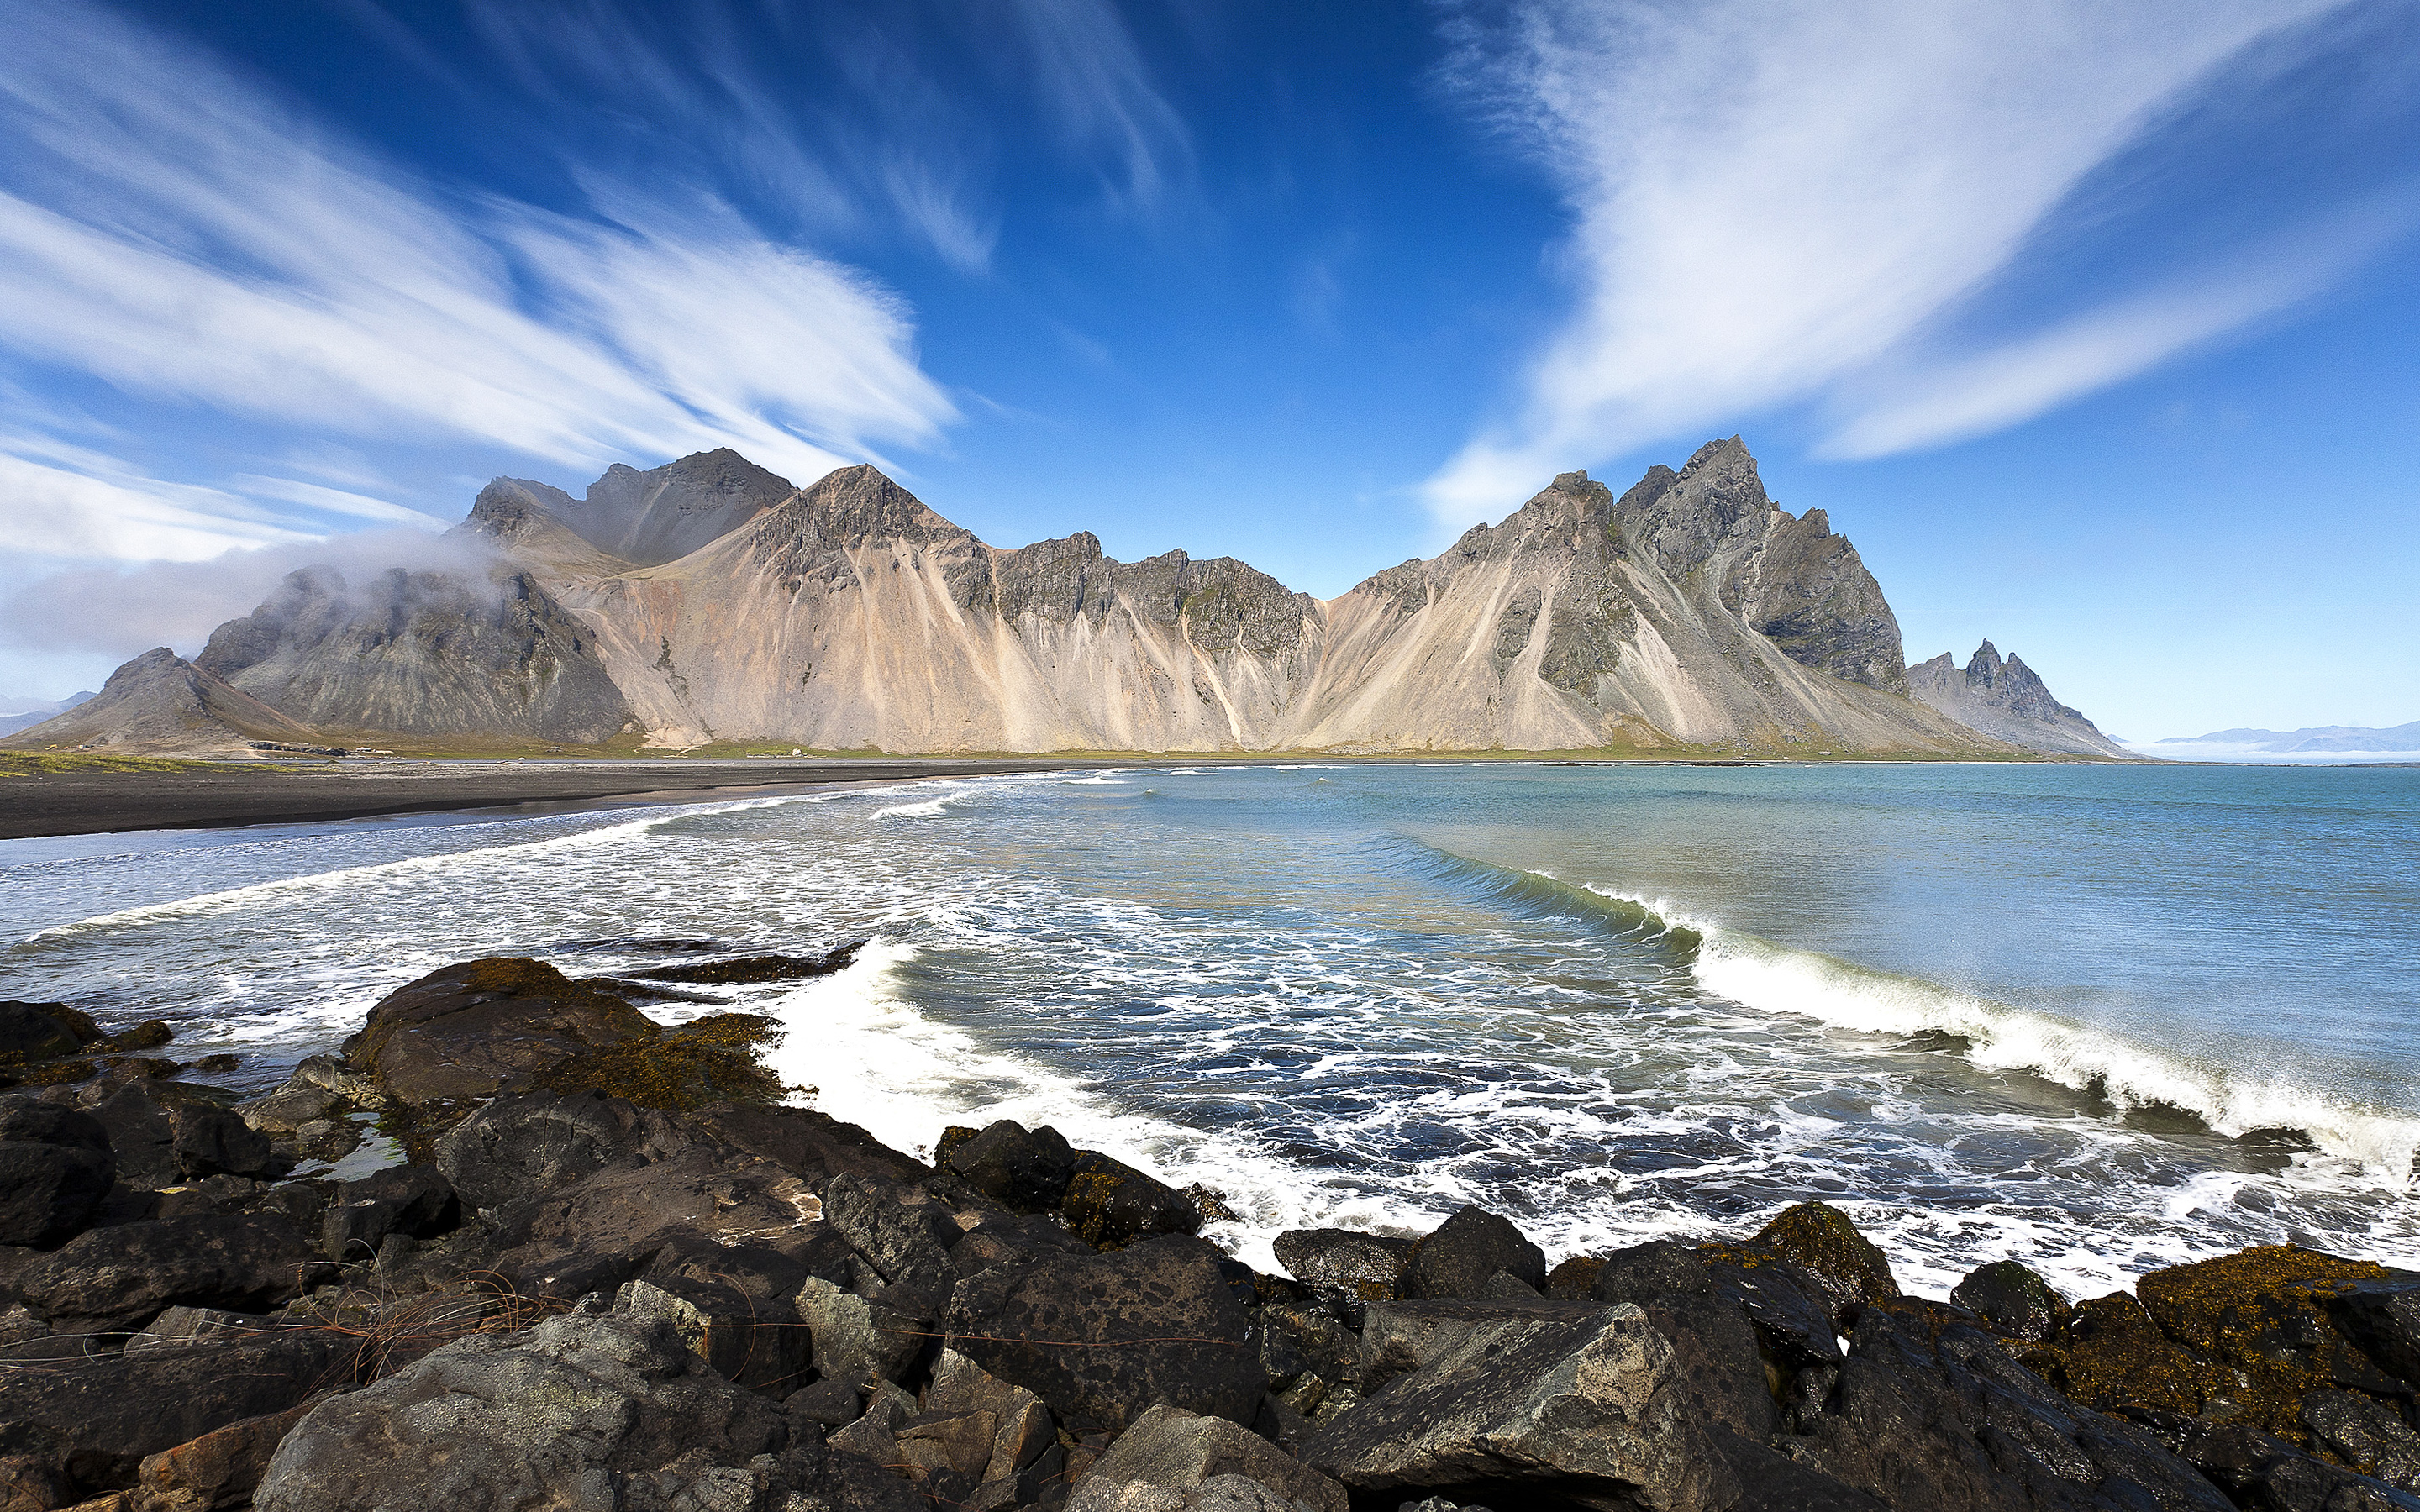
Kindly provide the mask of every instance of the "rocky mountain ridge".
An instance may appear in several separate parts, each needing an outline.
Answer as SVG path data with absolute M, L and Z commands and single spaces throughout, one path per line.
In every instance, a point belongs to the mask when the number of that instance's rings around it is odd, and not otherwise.
M 1879 585 L 1822 510 L 1792 517 L 1767 495 L 1752 457 L 1737 437 L 1706 444 L 1678 471 L 1658 465 L 1620 496 L 1580 471 L 1562 474 L 1503 522 L 1475 527 L 1441 555 L 1388 568 L 1329 601 L 1292 591 L 1243 562 L 1171 552 L 1131 564 L 1108 557 L 1089 532 L 1009 549 L 985 544 L 871 467 L 845 468 L 799 489 L 726 449 L 645 471 L 613 467 L 580 498 L 532 480 L 498 479 L 482 491 L 457 535 L 496 552 L 488 572 L 392 573 L 357 587 L 318 567 L 293 574 L 253 616 L 221 626 L 194 666 L 330 738 L 469 733 L 590 744 L 631 733 L 660 748 L 745 741 L 886 752 L 1649 750 L 1709 748 L 1757 753 L 1995 754 L 2013 748 L 2112 755 L 2073 736 L 2071 710 L 1912 698 L 1898 625 Z M 48 725 L 15 743 L 56 744 Z
M 1906 670 L 1906 685 L 1912 697 L 1941 713 L 1984 733 L 2032 749 L 2134 760 L 2133 754 L 2109 738 L 2078 711 L 2058 702 L 2037 674 L 2014 655 L 2003 659 L 1990 640 L 1985 639 L 1962 672 L 1947 653 Z

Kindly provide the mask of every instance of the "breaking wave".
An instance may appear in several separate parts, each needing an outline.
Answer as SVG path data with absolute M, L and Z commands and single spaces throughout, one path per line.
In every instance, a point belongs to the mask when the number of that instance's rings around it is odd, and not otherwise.
M 2027 1072 L 2125 1108 L 2164 1107 L 2183 1110 L 2225 1136 L 2288 1130 L 2396 1190 L 2420 1188 L 2420 1119 L 2353 1103 L 2321 1090 L 2260 1077 L 2149 1045 L 2046 1011 L 2007 1004 L 1943 984 L 1885 972 L 1692 917 L 1668 903 L 1470 859 L 1423 846 L 1432 870 L 1515 908 L 1597 919 L 1615 934 L 1683 960 L 1702 990 L 1760 1012 L 1791 1014 L 1853 1031 L 1895 1036 L 1939 1034 L 1963 1041 L 1965 1057 L 1979 1069 Z

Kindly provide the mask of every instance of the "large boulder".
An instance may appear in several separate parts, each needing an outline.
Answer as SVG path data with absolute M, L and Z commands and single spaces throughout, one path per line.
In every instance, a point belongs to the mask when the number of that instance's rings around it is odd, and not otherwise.
M 1739 1504 L 1750 1485 L 1782 1494 L 1766 1504 L 1815 1508 L 1857 1505 L 1826 1479 L 1751 1443 L 1721 1435 L 1694 1413 L 1672 1345 L 1638 1306 L 1509 1300 L 1489 1303 L 1402 1304 L 1431 1309 L 1424 1340 L 1405 1347 L 1404 1331 L 1377 1349 L 1402 1348 L 1418 1365 L 1318 1427 L 1300 1443 L 1301 1458 L 1374 1506 L 1435 1495 L 1496 1505 L 1558 1504 L 1597 1508 L 1716 1509 Z
M 1071 1229 L 1092 1244 L 1106 1248 L 1121 1247 L 1142 1238 L 1171 1234 L 1194 1235 L 1202 1227 L 1202 1214 L 1188 1196 L 1137 1169 L 1094 1150 L 1077 1151 L 1076 1168 L 1063 1199 L 1062 1211 Z
M 156 1188 L 221 1173 L 256 1178 L 282 1175 L 291 1165 L 275 1152 L 268 1137 L 247 1124 L 220 1101 L 227 1094 L 188 1084 L 141 1079 L 127 1082 L 87 1110 L 107 1132 L 118 1179 L 132 1186 Z
M 0 1000 L 0 1065 L 19 1065 L 73 1055 L 102 1037 L 88 1017 L 61 1004 Z
M 2125 1416 L 2147 1429 L 2231 1499 L 2234 1505 L 2267 1512 L 2420 1512 L 2420 1498 L 2353 1469 L 2319 1460 L 2246 1422 L 2219 1422 L 2150 1409 L 2129 1409 Z
M 356 1340 L 318 1329 L 278 1329 L 257 1319 L 253 1329 L 221 1331 L 172 1345 L 57 1360 L 0 1370 L 0 1456 L 24 1456 L 52 1466 L 85 1495 L 131 1485 L 144 1459 L 241 1421 L 284 1412 L 332 1383 L 349 1383 Z
M 247 1418 L 209 1431 L 194 1440 L 150 1455 L 140 1463 L 136 1488 L 139 1512 L 208 1512 L 208 1508 L 232 1512 L 246 1507 L 279 1443 L 319 1398 L 315 1396 L 280 1412 Z
M 734 1104 L 701 1110 L 687 1116 L 689 1124 L 704 1134 L 768 1161 L 802 1178 L 820 1191 L 833 1177 L 850 1173 L 914 1184 L 933 1176 L 933 1168 L 880 1143 L 861 1127 L 810 1109 L 767 1104 Z
M 654 1158 L 634 1151 L 566 1188 L 505 1203 L 492 1213 L 496 1269 L 526 1291 L 571 1299 L 592 1290 L 610 1290 L 642 1273 L 659 1252 L 675 1240 L 694 1236 L 726 1245 L 752 1243 L 795 1250 L 839 1242 L 821 1220 L 821 1202 L 805 1181 L 771 1164 L 713 1141 L 698 1139 Z
M 2038 1343 L 2066 1326 L 2074 1309 L 2042 1277 L 2016 1260 L 2003 1260 L 1982 1265 L 1963 1278 L 1951 1293 L 1951 1301 L 1978 1316 L 2000 1337 Z
M 1500 1272 L 1535 1293 L 1543 1289 L 1547 1273 L 1543 1251 L 1508 1220 L 1466 1204 L 1437 1229 L 1414 1244 L 1401 1278 L 1401 1292 L 1407 1299 L 1477 1298 L 1489 1295 L 1491 1283 Z
M 2006 1353 L 1992 1336 L 1960 1311 L 1916 1300 L 1889 1300 L 1864 1306 L 1835 1388 L 1826 1400 L 1793 1412 L 1799 1457 L 1888 1507 L 1911 1512 L 1951 1505 L 1984 1512 L 2057 1512 L 2061 1509 L 2158 1508 L 2164 1512 L 2227 1512 L 2229 1499 L 2148 1431 L 2066 1400 Z
M 1285 1230 L 1273 1242 L 1277 1259 L 1295 1279 L 1312 1288 L 1367 1303 L 1399 1296 L 1402 1277 L 1416 1243 L 1412 1240 L 1352 1230 L 1326 1228 Z
M 489 1512 L 542 1506 L 598 1506 L 638 1512 L 710 1507 L 737 1512 L 774 1512 L 808 1481 L 813 1468 L 792 1455 L 789 1421 L 775 1404 L 717 1377 L 661 1318 L 576 1313 L 549 1318 L 522 1335 L 472 1335 L 367 1387 L 331 1398 L 313 1410 L 281 1443 L 254 1498 L 258 1512 Z
M 466 1102 L 533 1088 L 546 1072 L 589 1051 L 659 1032 L 655 1023 L 616 995 L 566 978 L 551 964 L 523 958 L 495 957 L 450 964 L 396 990 L 373 1007 L 364 1029 L 344 1047 L 349 1070 L 369 1079 L 384 1097 L 411 1108 Z
M 494 1210 L 514 1199 L 534 1199 L 580 1182 L 616 1161 L 633 1154 L 661 1155 L 690 1139 L 671 1115 L 597 1093 L 563 1096 L 542 1090 L 495 1099 L 450 1129 L 434 1145 L 434 1163 L 466 1206 L 476 1211 Z
M 976 1190 L 1016 1212 L 1058 1212 L 1076 1171 L 1076 1155 L 1063 1136 L 1047 1125 L 1030 1132 L 1012 1120 L 1001 1119 L 975 1133 L 957 1128 L 945 1132 L 937 1150 L 937 1164 L 969 1182 Z
M 1703 1248 L 1709 1257 L 1751 1268 L 1764 1259 L 1777 1259 L 1796 1265 L 1820 1280 L 1831 1300 L 1836 1322 L 1846 1331 L 1865 1304 L 1901 1295 L 1885 1256 L 1844 1213 L 1823 1202 L 1809 1201 L 1786 1209 L 1744 1244 L 1712 1244 Z
M 334 1272 L 292 1222 L 275 1214 L 212 1214 L 120 1224 L 88 1231 L 21 1271 L 12 1283 L 17 1293 L 60 1333 L 89 1333 L 139 1328 L 171 1305 L 181 1304 L 257 1313 L 269 1311 L 333 1277 Z
M 1001 1267 L 960 1282 L 948 1306 L 946 1344 L 997 1377 L 1034 1392 L 1075 1434 L 1121 1431 L 1153 1405 L 1166 1404 L 1242 1423 L 1253 1420 L 1265 1387 L 1238 1277 L 1249 1287 L 1249 1273 L 1200 1239 L 1171 1236 L 1143 1241 L 1111 1255 L 1052 1257 L 1024 1267 Z
M 1183 1491 L 1197 1490 L 1217 1476 L 1240 1476 L 1285 1504 L 1305 1504 L 1319 1512 L 1347 1512 L 1348 1497 L 1343 1486 L 1287 1455 L 1254 1433 L 1225 1419 L 1202 1416 L 1165 1405 L 1152 1408 L 1125 1431 L 1075 1486 L 1068 1504 L 1071 1512 L 1115 1509 L 1140 1504 L 1142 1500 L 1126 1493 L 1127 1487 L 1155 1487 Z
M 1065 1464 L 1050 1413 L 1034 1394 L 994 1378 L 962 1355 L 945 1350 L 939 1356 L 917 1411 L 890 1427 L 890 1441 L 896 1447 L 889 1460 L 934 1504 L 955 1506 L 1029 1505 L 1040 1499 Z
M 415 1240 L 435 1238 L 451 1231 L 460 1221 L 460 1203 L 448 1180 L 436 1168 L 421 1165 L 390 1167 L 339 1186 L 323 1214 L 320 1235 L 321 1249 L 333 1260 L 340 1262 L 374 1259 L 389 1234 L 400 1234 Z
M 47 1247 L 62 1242 L 85 1227 L 109 1194 L 116 1170 L 106 1131 L 97 1120 L 72 1109 L 20 1099 L 0 1106 L 0 1245 Z
M 923 1189 L 876 1177 L 845 1174 L 832 1178 L 825 1191 L 823 1215 L 833 1230 L 889 1284 L 932 1299 L 926 1312 L 937 1317 L 959 1277 L 950 1256 L 950 1246 L 964 1237 L 952 1210 Z

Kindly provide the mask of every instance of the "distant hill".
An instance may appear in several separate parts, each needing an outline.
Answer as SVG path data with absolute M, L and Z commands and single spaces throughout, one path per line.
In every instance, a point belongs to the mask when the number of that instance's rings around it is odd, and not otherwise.
M 2420 720 L 2388 728 L 2331 726 L 2304 728 L 2290 733 L 2242 727 L 2195 736 L 2166 737 L 2155 744 L 2226 746 L 2271 753 L 2328 752 L 2420 752 Z
M 72 694 L 63 700 L 48 701 L 30 699 L 0 699 L 0 738 L 38 725 L 93 698 L 94 692 L 85 691 Z

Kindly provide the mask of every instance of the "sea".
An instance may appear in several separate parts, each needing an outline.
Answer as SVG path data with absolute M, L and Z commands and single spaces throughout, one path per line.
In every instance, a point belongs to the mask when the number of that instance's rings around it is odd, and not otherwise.
M 783 792 L 707 801 L 0 842 L 0 996 L 75 1003 L 110 1026 L 166 1019 L 178 1057 L 236 1053 L 240 1085 L 266 1089 L 304 1056 L 334 1048 L 385 993 L 445 963 L 494 953 L 540 956 L 578 977 L 662 964 L 661 939 L 711 939 L 737 954 L 867 942 L 839 975 L 649 1008 L 667 1022 L 730 1008 L 774 1016 L 787 1031 L 773 1058 L 801 1101 L 922 1154 L 947 1126 L 1011 1118 L 1221 1196 L 1236 1215 L 1209 1236 L 1265 1270 L 1279 1231 L 1307 1226 L 1420 1233 L 1467 1201 L 1511 1216 L 1556 1258 L 1661 1238 L 1743 1236 L 1794 1201 L 1834 1202 L 1885 1247 L 1905 1288 L 1940 1297 L 1977 1264 L 2014 1257 L 2074 1297 L 2123 1288 L 2144 1271 L 2266 1242 L 2420 1264 L 2420 769 L 2012 764 L 1588 764 L 1490 761 L 1178 764 Z

